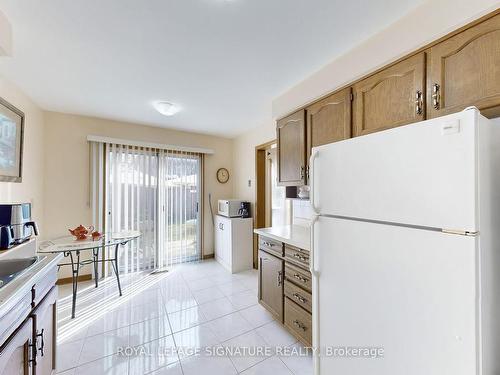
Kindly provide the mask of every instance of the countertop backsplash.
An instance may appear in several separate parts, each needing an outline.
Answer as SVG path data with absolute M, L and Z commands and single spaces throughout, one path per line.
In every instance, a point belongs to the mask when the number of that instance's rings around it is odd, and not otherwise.
M 303 226 L 309 226 L 313 216 L 313 211 L 309 200 L 293 200 L 293 224 Z

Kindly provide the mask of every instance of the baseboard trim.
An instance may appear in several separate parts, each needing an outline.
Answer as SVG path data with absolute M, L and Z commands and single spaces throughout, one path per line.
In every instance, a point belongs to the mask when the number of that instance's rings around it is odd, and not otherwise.
M 204 254 L 203 257 L 204 260 L 214 258 L 214 253 L 210 254 Z
M 68 284 L 72 283 L 72 277 L 65 277 L 67 278 L 62 278 L 57 280 L 56 285 L 61 285 Z M 92 280 L 92 275 L 90 274 L 86 274 L 88 275 L 82 275 L 78 276 L 78 282 Z

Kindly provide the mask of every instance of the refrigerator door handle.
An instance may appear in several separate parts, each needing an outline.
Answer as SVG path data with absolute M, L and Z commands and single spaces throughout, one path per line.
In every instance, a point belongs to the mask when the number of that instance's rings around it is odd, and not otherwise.
M 311 223 L 310 239 L 311 243 L 310 258 L 309 267 L 312 277 L 312 345 L 314 349 L 313 352 L 313 375 L 319 375 L 320 371 L 320 341 L 319 334 L 320 336 L 319 325 L 319 294 L 318 290 L 319 286 L 319 272 L 316 271 L 315 266 L 315 261 L 317 254 L 317 248 L 315 245 L 315 237 L 314 233 L 315 231 L 314 227 L 319 218 L 317 214 L 313 216 Z
M 310 198 L 310 202 L 312 209 L 315 214 L 319 215 L 319 210 L 315 205 L 315 187 L 314 189 L 315 172 L 314 163 L 316 158 L 318 157 L 319 151 L 315 150 L 314 150 L 311 155 L 309 163 L 310 167 Z
M 315 214 L 312 219 L 311 223 L 310 238 L 310 243 L 311 249 L 310 254 L 309 265 L 309 269 L 312 275 L 313 276 L 317 277 L 318 276 L 318 272 L 315 268 L 315 259 L 317 254 L 316 253 L 317 249 L 315 248 L 314 231 L 314 227 L 319 218 L 319 215 Z

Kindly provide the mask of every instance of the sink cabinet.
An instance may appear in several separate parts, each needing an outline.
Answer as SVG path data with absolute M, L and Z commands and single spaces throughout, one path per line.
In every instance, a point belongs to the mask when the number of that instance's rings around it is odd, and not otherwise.
M 29 317 L 0 348 L 0 374 L 11 375 L 25 375 L 34 374 L 31 360 L 32 356 L 33 321 Z
M 51 374 L 55 372 L 56 364 L 56 360 L 55 356 L 56 352 L 55 348 L 56 342 L 56 329 L 57 325 L 56 314 L 56 302 L 57 294 L 56 287 L 53 287 L 50 292 L 46 295 L 42 301 L 33 311 L 31 315 L 33 322 L 34 341 L 35 345 L 33 349 L 36 351 L 35 375 L 46 374 Z
M 57 265 L 48 270 L 32 285 L 31 290 L 27 289 L 26 294 L 21 298 L 0 317 L 0 375 L 50 375 L 55 373 L 56 365 L 56 333 L 57 320 L 56 309 L 57 289 L 56 285 Z

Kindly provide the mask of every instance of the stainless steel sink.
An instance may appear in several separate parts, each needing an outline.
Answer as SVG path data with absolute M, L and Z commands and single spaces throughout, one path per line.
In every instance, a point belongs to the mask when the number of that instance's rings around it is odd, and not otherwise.
M 17 277 L 21 275 L 28 270 L 45 257 L 43 256 L 34 256 L 34 257 L 14 259 L 10 259 L 0 260 L 0 288 L 1 288 Z

